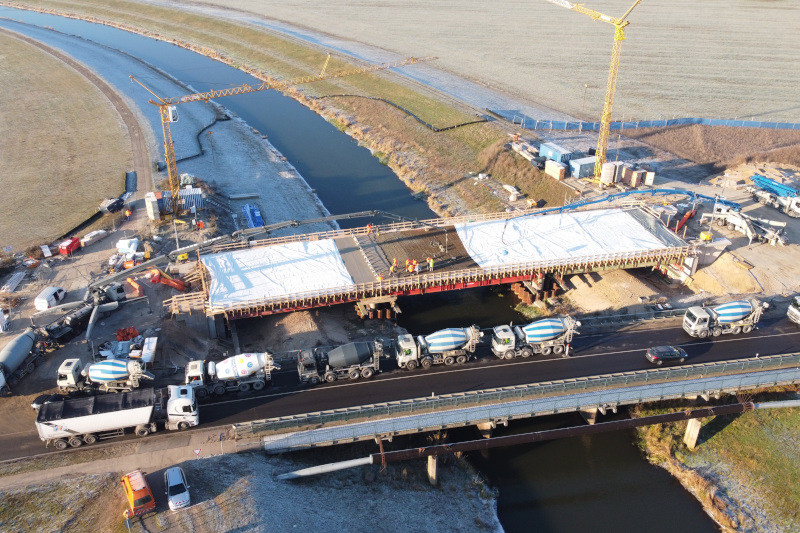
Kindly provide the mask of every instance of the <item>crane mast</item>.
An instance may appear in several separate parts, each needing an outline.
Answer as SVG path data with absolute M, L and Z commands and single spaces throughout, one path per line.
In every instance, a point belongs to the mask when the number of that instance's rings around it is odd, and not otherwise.
M 385 63 L 367 66 L 332 74 L 324 74 L 330 59 L 329 55 L 320 74 L 304 76 L 289 80 L 269 80 L 254 86 L 245 84 L 220 90 L 215 90 L 171 98 L 163 98 L 159 96 L 132 75 L 129 76 L 131 80 L 136 82 L 156 98 L 147 101 L 158 107 L 164 136 L 164 151 L 170 189 L 172 197 L 172 208 L 174 217 L 180 216 L 181 210 L 179 205 L 180 185 L 171 132 L 171 122 L 177 121 L 176 105 L 197 101 L 207 102 L 211 99 L 272 89 L 281 90 L 294 86 L 319 81 L 336 79 L 354 75 L 379 71 L 438 59 L 434 57 L 417 58 L 413 56 L 394 63 Z
M 588 8 L 581 4 L 574 4 L 566 0 L 546 0 L 552 3 L 583 14 L 588 16 L 595 20 L 599 20 L 613 25 L 615 29 L 611 61 L 608 76 L 607 87 L 601 119 L 596 152 L 595 169 L 595 180 L 600 178 L 603 165 L 606 161 L 613 104 L 615 94 L 622 42 L 625 38 L 624 28 L 631 23 L 625 19 L 642 0 L 636 0 L 623 16 L 617 19 Z

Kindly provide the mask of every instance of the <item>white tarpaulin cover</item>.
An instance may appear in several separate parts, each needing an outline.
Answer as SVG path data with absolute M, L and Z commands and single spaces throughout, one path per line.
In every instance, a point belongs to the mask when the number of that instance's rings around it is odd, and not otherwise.
M 643 226 L 629 212 L 618 209 L 606 209 L 523 217 L 507 220 L 461 224 L 456 226 L 458 235 L 472 259 L 482 268 L 495 266 L 533 262 L 537 261 L 587 257 L 606 254 L 661 249 L 673 246 L 660 240 Z
M 201 257 L 210 274 L 209 301 L 212 305 L 238 302 L 333 288 L 354 286 L 354 282 L 347 270 L 333 240 L 302 242 L 216 254 Z

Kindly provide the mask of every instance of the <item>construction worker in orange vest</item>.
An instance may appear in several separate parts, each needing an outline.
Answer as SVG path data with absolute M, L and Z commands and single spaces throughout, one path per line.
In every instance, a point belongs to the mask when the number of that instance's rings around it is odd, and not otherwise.
M 130 209 L 126 209 L 124 213 L 126 217 L 126 220 L 129 220 L 132 213 Z

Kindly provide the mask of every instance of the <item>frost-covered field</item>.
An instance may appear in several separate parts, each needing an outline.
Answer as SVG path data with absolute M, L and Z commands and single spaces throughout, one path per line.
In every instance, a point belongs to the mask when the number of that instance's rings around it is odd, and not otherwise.
M 192 10 L 200 4 L 247 11 L 267 19 L 267 25 L 286 30 L 285 22 L 295 27 L 295 34 L 307 38 L 310 34 L 323 33 L 311 38 L 329 46 L 347 48 L 348 41 L 379 47 L 404 56 L 438 56 L 435 66 L 578 117 L 598 118 L 602 109 L 613 37 L 613 26 L 542 0 L 508 0 L 500 3 L 481 0 L 407 0 L 400 2 L 385 0 L 192 0 Z M 623 46 L 614 117 L 644 119 L 676 116 L 746 118 L 800 122 L 800 108 L 796 97 L 800 79 L 800 39 L 796 38 L 800 20 L 800 2 L 793 0 L 645 0 L 633 10 Z M 586 6 L 617 18 L 625 12 L 633 0 L 586 0 Z

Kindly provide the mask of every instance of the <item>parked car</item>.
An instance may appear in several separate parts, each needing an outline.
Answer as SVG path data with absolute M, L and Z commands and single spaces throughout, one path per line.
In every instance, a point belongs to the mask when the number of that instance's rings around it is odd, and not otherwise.
M 155 510 L 156 503 L 151 490 L 146 480 L 144 472 L 140 470 L 136 470 L 123 476 L 121 483 L 127 499 L 128 507 L 124 513 L 124 518 L 131 518 L 135 516 L 140 516 Z
M 40 292 L 34 299 L 34 305 L 37 311 L 43 311 L 59 304 L 66 297 L 66 290 L 60 287 L 47 287 Z
M 57 394 L 44 394 L 35 398 L 31 405 L 31 406 L 37 413 L 41 406 L 46 403 L 50 403 L 65 400 L 64 396 Z
M 190 505 L 190 500 L 189 487 L 186 481 L 183 471 L 180 467 L 173 467 L 166 470 L 164 475 L 165 479 L 165 492 L 168 498 L 168 502 L 170 510 L 176 510 Z
M 657 346 L 647 349 L 646 356 L 647 360 L 652 363 L 659 366 L 666 362 L 684 362 L 687 357 L 687 353 L 682 348 L 673 346 Z

